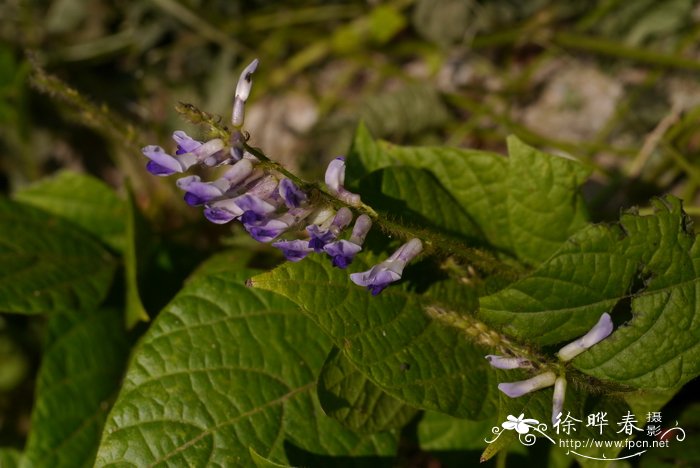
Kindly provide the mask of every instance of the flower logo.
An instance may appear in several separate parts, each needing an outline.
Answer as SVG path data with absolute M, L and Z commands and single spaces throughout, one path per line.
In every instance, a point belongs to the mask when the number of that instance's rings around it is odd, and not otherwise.
M 507 416 L 507 421 L 502 423 L 502 427 L 507 430 L 516 430 L 520 434 L 527 434 L 530 428 L 535 427 L 539 424 L 539 421 L 534 419 L 524 419 L 524 412 L 517 417 L 510 415 Z

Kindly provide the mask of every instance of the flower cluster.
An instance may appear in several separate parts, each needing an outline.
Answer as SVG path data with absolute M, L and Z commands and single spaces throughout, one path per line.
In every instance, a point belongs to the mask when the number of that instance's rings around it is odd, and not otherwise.
M 553 425 L 561 417 L 566 393 L 567 382 L 564 376 L 557 376 L 553 371 L 547 371 L 526 380 L 514 382 L 500 383 L 497 388 L 511 398 L 516 398 L 528 393 L 554 385 L 552 417 Z M 585 335 L 560 349 L 556 356 L 563 362 L 569 361 L 581 353 L 609 336 L 613 330 L 613 324 L 609 313 L 603 313 L 596 325 Z M 529 360 L 519 357 L 506 357 L 487 354 L 486 358 L 493 367 L 501 369 L 532 368 L 532 364 Z
M 348 267 L 359 252 L 372 225 L 371 217 L 363 213 L 356 217 L 351 209 L 361 206 L 360 196 L 345 189 L 345 160 L 341 156 L 331 161 L 325 173 L 326 191 L 342 206 L 337 209 L 304 191 L 295 182 L 247 151 L 243 131 L 245 103 L 250 93 L 253 73 L 259 62 L 255 60 L 243 70 L 236 88 L 231 121 L 234 128 L 227 143 L 218 137 L 204 142 L 192 138 L 182 131 L 177 131 L 172 135 L 177 149 L 172 156 L 159 146 L 146 146 L 142 151 L 149 160 L 146 170 L 159 177 L 185 172 L 197 165 L 209 167 L 228 166 L 214 181 L 203 181 L 198 175 L 188 175 L 177 180 L 176 185 L 185 192 L 184 199 L 190 206 L 202 206 L 204 215 L 211 223 L 224 224 L 235 220 L 241 222 L 248 233 L 259 242 L 269 243 L 280 250 L 288 261 L 297 262 L 312 253 L 325 253 L 330 257 L 333 265 L 342 269 Z M 422 245 L 419 239 L 411 239 L 386 260 L 367 271 L 349 275 L 353 283 L 367 287 L 375 296 L 391 283 L 400 280 L 405 265 L 422 251 Z M 349 230 L 349 236 L 343 236 Z

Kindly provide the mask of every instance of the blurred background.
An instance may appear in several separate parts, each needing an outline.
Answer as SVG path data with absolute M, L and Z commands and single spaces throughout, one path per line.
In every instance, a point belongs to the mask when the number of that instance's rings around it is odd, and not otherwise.
M 242 68 L 256 56 L 260 61 L 245 121 L 253 144 L 310 180 L 321 176 L 325 162 L 347 150 L 357 123 L 363 120 L 375 136 L 400 144 L 447 145 L 505 152 L 505 137 L 510 133 L 543 150 L 578 158 L 594 170 L 584 189 L 594 221 L 617 219 L 620 209 L 638 205 L 644 211 L 651 196 L 669 192 L 683 198 L 690 215 L 700 215 L 700 80 L 700 2 L 691 0 L 593 0 L 589 1 L 519 0 L 271 1 L 253 0 L 0 0 L 0 193 L 9 194 L 65 168 L 92 174 L 123 193 L 126 179 L 133 186 L 137 201 L 155 231 L 204 252 L 219 245 L 222 229 L 202 223 L 200 213 L 183 205 L 171 181 L 149 176 L 140 147 L 157 143 L 171 150 L 170 134 L 177 128 L 202 136 L 175 112 L 177 102 L 193 103 L 203 110 L 229 118 L 235 84 Z M 33 377 L 41 350 L 35 322 L 22 317 L 0 319 L 0 443 L 21 446 L 28 429 Z

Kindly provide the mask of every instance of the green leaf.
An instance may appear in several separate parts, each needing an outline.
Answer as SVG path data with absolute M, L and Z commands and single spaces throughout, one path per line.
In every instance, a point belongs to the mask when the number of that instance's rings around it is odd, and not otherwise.
M 251 282 L 255 287 L 277 292 L 291 298 L 330 337 L 354 366 L 389 394 L 414 407 L 433 409 L 463 417 L 484 418 L 496 410 L 498 374 L 487 367 L 484 357 L 488 352 L 464 335 L 466 331 L 431 319 L 423 309 L 435 302 L 433 298 L 407 292 L 406 284 L 393 286 L 376 296 L 350 282 L 347 271 L 333 268 L 328 261 L 312 256 L 299 263 L 287 263 L 270 272 L 255 277 Z M 367 255 L 358 257 L 351 267 L 351 271 L 360 271 L 368 268 L 373 259 Z M 470 332 L 479 333 L 474 327 Z
M 381 141 L 374 141 L 362 124 L 358 129 L 348 161 L 348 180 L 358 179 L 369 172 L 389 166 L 409 166 L 429 170 L 483 232 L 488 242 L 496 248 L 510 252 L 526 263 L 537 264 L 547 259 L 574 233 L 586 225 L 587 216 L 582 198 L 577 190 L 587 177 L 590 171 L 576 161 L 543 153 L 525 144 L 514 136 L 508 138 L 509 157 L 482 151 L 435 147 L 400 147 Z
M 138 466 L 163 463 L 171 464 L 245 466 L 252 464 L 250 449 L 275 462 L 286 462 L 284 441 L 311 452 L 333 455 L 394 455 L 398 434 L 390 432 L 369 436 L 356 434 L 324 415 L 316 398 L 316 377 L 330 348 L 330 342 L 301 314 L 293 303 L 278 295 L 245 287 L 244 280 L 252 271 L 224 270 L 220 261 L 213 260 L 213 269 L 200 268 L 183 289 L 157 317 L 135 351 L 120 394 L 107 422 L 98 454 L 97 466 L 132 464 Z
M 264 457 L 259 454 L 251 447 L 249 451 L 251 458 L 253 462 L 257 468 L 294 468 L 289 465 L 277 463 L 270 460 Z
M 419 444 L 422 450 L 429 451 L 483 450 L 487 444 L 483 439 L 491 436 L 491 429 L 496 423 L 495 418 L 479 421 L 472 421 L 458 418 L 448 415 L 431 411 L 426 411 L 417 428 L 417 433 Z
M 101 431 L 111 403 L 116 396 L 124 368 L 129 347 L 123 331 L 121 310 L 97 310 L 93 311 L 72 311 L 52 315 L 48 323 L 48 334 L 46 346 L 36 385 L 36 399 L 32 415 L 32 423 L 22 463 L 22 467 L 62 467 L 93 466 Z
M 475 240 L 484 237 L 479 228 L 451 195 L 439 183 L 429 171 L 408 167 L 388 167 L 374 172 L 361 180 L 359 192 L 365 202 L 378 212 L 391 217 L 399 216 L 402 220 L 421 225 L 421 227 L 430 228 L 449 234 Z
M 387 394 L 369 380 L 353 366 L 351 362 L 335 347 L 328 357 L 321 371 L 318 384 L 318 394 L 320 402 L 326 414 L 336 419 L 351 429 L 364 433 L 373 433 L 395 428 L 400 429 L 415 416 L 417 410 L 408 406 Z
M 542 344 L 551 344 L 582 335 L 597 321 L 602 312 L 617 310 L 613 315 L 613 320 L 621 321 L 624 307 L 631 300 L 631 319 L 622 326 L 617 327 L 611 336 L 576 358 L 572 364 L 589 375 L 647 389 L 662 390 L 677 387 L 700 374 L 700 308 L 696 299 L 700 296 L 700 247 L 678 199 L 669 197 L 652 201 L 656 211 L 654 215 L 644 216 L 628 213 L 623 215 L 619 224 L 610 226 L 592 226 L 576 234 L 550 259 L 526 278 L 493 295 L 481 298 L 480 316 L 494 326 L 502 327 L 507 334 Z
M 98 179 L 88 175 L 67 171 L 63 171 L 50 178 L 44 179 L 18 191 L 14 194 L 14 198 L 23 203 L 31 205 L 65 219 L 81 227 L 117 251 L 121 251 L 123 247 L 125 228 L 126 205 L 111 188 Z
M 22 457 L 22 453 L 18 450 L 13 448 L 6 447 L 2 447 L 0 450 L 0 467 L 5 468 L 18 468 L 20 465 Z
M 0 310 L 18 313 L 32 314 L 79 309 L 90 310 L 103 300 L 111 283 L 115 267 L 114 260 L 96 241 L 69 223 L 49 214 L 26 205 L 0 199 Z

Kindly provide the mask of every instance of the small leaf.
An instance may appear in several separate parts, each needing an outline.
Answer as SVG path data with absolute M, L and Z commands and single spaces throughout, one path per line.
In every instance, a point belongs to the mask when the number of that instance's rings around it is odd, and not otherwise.
M 25 449 L 22 467 L 69 467 L 93 465 L 99 439 L 110 406 L 116 395 L 126 360 L 129 347 L 121 325 L 121 310 L 97 310 L 88 312 L 76 311 L 53 314 L 49 320 L 47 343 L 37 381 L 36 398 L 32 415 L 32 427 Z
M 319 400 L 326 414 L 334 418 L 353 430 L 364 433 L 373 433 L 395 428 L 400 429 L 415 416 L 417 410 L 406 405 L 387 394 L 361 374 L 345 356 L 335 347 L 328 357 L 319 375 L 318 392 Z
M 285 441 L 308 451 L 332 455 L 394 455 L 398 434 L 390 432 L 369 436 L 354 433 L 324 414 L 315 396 L 316 378 L 331 344 L 300 312 L 295 305 L 281 296 L 245 287 L 244 280 L 252 274 L 251 270 L 224 269 L 222 263 L 215 259 L 197 271 L 185 287 L 158 316 L 135 350 L 122 390 L 106 424 L 98 455 L 97 466 L 129 463 L 139 466 L 152 464 L 249 466 L 252 462 L 250 449 L 274 462 L 286 462 Z
M 14 198 L 23 203 L 37 207 L 74 223 L 118 251 L 122 250 L 124 241 L 126 204 L 116 194 L 113 190 L 101 181 L 88 175 L 67 171 L 63 171 L 50 178 L 44 179 L 18 191 L 14 194 Z
M 30 314 L 80 309 L 90 310 L 103 300 L 112 281 L 115 265 L 113 258 L 93 239 L 69 223 L 49 214 L 26 205 L 0 199 L 0 310 L 11 312 Z

